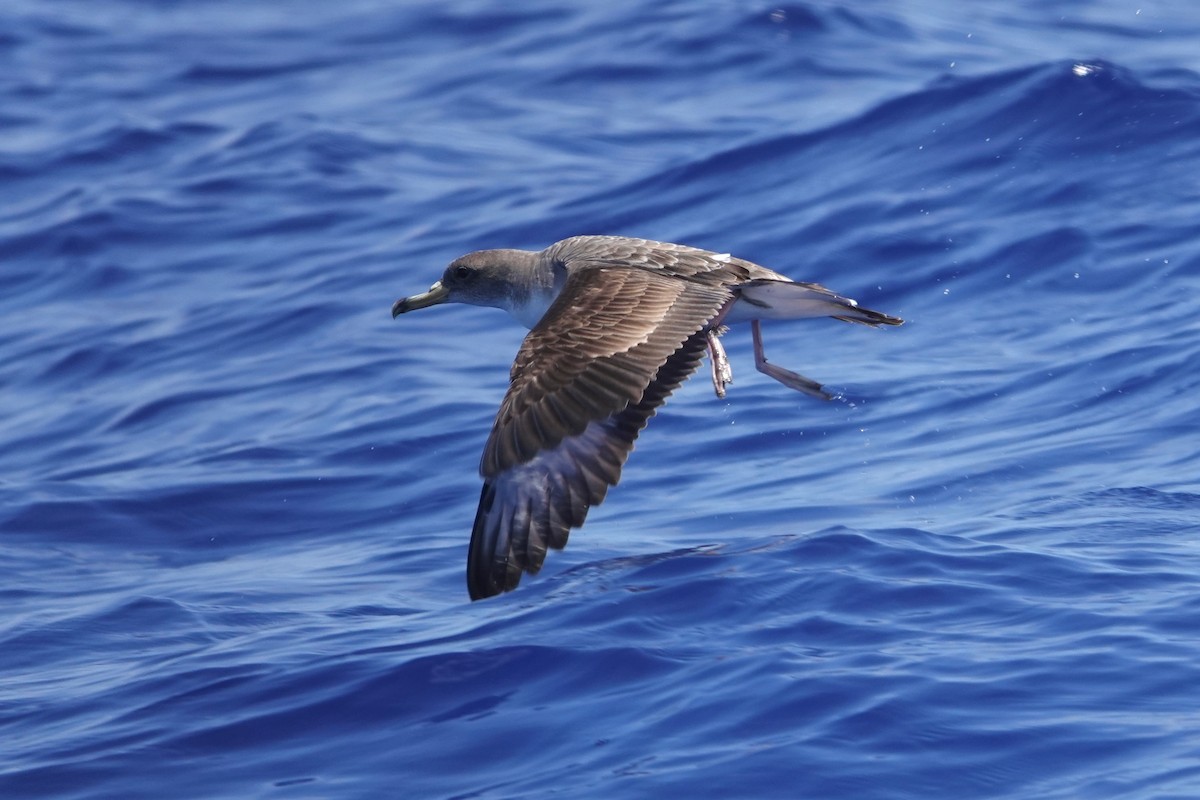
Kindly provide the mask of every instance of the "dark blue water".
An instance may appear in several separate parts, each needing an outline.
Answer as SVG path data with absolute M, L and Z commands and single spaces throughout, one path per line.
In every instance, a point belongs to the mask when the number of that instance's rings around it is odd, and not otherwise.
M 1188 798 L 1200 796 L 1200 319 L 1200 9 L 1188 2 L 791 3 L 461 3 L 7 0 L 0 9 L 0 627 L 0 796 L 7 798 L 751 797 L 808 798 Z M 824 321 L 769 324 L 772 359 L 828 384 L 839 399 L 816 403 L 754 372 L 745 330 L 726 337 L 737 381 L 719 402 L 703 374 L 682 388 L 646 430 L 620 484 L 540 574 L 506 597 L 468 604 L 462 573 L 478 489 L 476 464 L 523 331 L 500 312 L 451 306 L 390 320 L 391 301 L 427 287 L 452 257 L 480 247 L 541 247 L 579 232 L 636 235 L 730 251 L 910 320 L 884 332 Z

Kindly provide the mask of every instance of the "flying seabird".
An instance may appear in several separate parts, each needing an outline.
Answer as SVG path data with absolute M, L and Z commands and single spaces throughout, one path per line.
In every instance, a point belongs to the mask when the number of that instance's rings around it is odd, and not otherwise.
M 641 429 L 664 401 L 699 365 L 706 350 L 710 358 L 714 391 L 721 398 L 733 376 L 719 337 L 730 324 L 750 322 L 756 368 L 791 388 L 821 398 L 830 398 L 817 382 L 766 361 L 759 320 L 826 317 L 873 326 L 902 324 L 899 318 L 868 309 L 817 284 L 799 282 L 749 261 L 688 246 L 617 236 L 575 236 L 537 252 L 511 249 L 481 250 L 455 259 L 427 292 L 398 300 L 392 307 L 392 316 L 449 301 L 503 309 L 530 329 L 512 365 L 509 385 L 485 446 L 480 464 L 483 486 L 468 553 L 467 584 L 473 601 L 515 588 L 524 572 L 537 573 L 549 548 L 563 549 L 571 529 L 582 526 L 589 508 L 602 502 L 609 487 L 618 483 L 620 471 Z

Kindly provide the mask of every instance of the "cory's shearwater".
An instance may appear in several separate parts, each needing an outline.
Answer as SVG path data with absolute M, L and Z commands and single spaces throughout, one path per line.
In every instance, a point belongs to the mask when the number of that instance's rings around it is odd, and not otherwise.
M 396 301 L 393 316 L 440 303 L 455 302 L 504 309 L 530 329 L 512 365 L 509 386 L 485 446 L 480 466 L 483 486 L 468 553 L 467 582 L 472 600 L 497 594 L 516 587 L 523 572 L 537 573 L 549 548 L 564 548 L 571 529 L 582 525 L 590 507 L 600 503 L 615 483 L 637 435 L 668 396 L 696 369 L 707 350 L 715 393 L 722 398 L 733 376 L 719 337 L 729 325 L 750 322 L 756 368 L 791 388 L 818 397 L 829 398 L 818 383 L 766 360 L 759 320 L 826 317 L 873 326 L 902 324 L 901 319 L 865 308 L 814 283 L 802 283 L 746 260 L 686 246 L 618 236 L 575 236 L 537 252 L 506 249 L 475 251 L 454 261 L 427 292 Z

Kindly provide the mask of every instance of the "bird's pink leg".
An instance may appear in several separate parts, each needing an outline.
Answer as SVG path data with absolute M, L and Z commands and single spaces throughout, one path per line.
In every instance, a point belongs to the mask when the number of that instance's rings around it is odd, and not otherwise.
M 732 370 L 726 353 L 718 337 L 728 329 L 722 323 L 738 298 L 734 297 L 728 300 L 708 323 L 707 338 L 707 345 L 712 373 L 713 386 L 716 396 L 720 399 L 724 398 L 726 393 L 726 386 L 733 382 Z
M 733 381 L 732 371 L 725 351 L 716 332 L 710 330 L 707 334 L 707 343 L 712 375 L 713 386 L 717 397 L 724 398 L 726 393 L 725 387 Z
M 773 364 L 768 363 L 763 347 L 761 333 L 760 320 L 751 320 L 755 365 L 759 371 L 777 380 L 787 386 L 803 393 L 826 400 L 831 399 L 831 395 L 823 390 L 820 384 L 799 374 Z

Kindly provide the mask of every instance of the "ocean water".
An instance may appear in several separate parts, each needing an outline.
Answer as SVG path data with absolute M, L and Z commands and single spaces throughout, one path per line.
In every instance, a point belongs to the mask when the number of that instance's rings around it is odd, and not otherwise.
M 1200 118 L 1200 9 L 1190 2 L 645 2 L 310 2 L 7 0 L 0 9 L 0 629 L 0 798 L 1192 798 L 1200 795 Z M 637 235 L 729 251 L 909 320 L 883 332 L 823 320 L 766 325 L 771 359 L 826 383 L 838 397 L 821 404 L 755 373 L 746 330 L 726 336 L 736 382 L 718 402 L 703 372 L 679 390 L 646 429 L 618 487 L 538 574 L 504 597 L 468 603 L 462 573 L 478 489 L 477 460 L 524 331 L 500 312 L 456 306 L 390 319 L 391 302 L 428 286 L 453 257 L 480 247 L 538 247 L 580 232 Z

